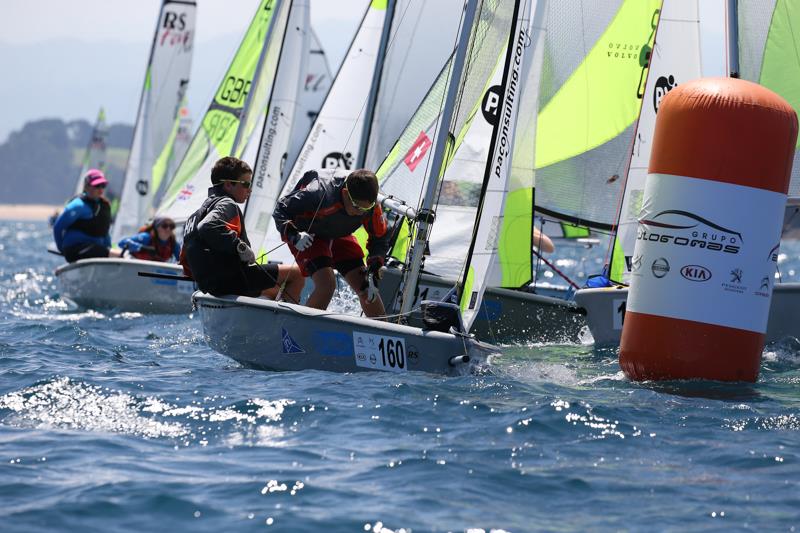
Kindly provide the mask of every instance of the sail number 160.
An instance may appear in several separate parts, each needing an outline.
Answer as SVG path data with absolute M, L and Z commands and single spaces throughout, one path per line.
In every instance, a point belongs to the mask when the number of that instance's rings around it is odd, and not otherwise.
M 405 368 L 405 351 L 403 342 L 400 340 L 395 341 L 395 340 L 381 338 L 381 340 L 378 347 L 380 351 L 383 365 L 385 367 L 401 369 Z

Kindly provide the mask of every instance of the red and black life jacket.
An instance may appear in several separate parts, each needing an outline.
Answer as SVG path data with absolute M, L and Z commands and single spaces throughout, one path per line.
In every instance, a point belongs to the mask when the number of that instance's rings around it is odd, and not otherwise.
M 144 260 L 164 262 L 169 261 L 172 256 L 176 241 L 175 236 L 172 234 L 166 243 L 162 243 L 158 237 L 156 229 L 152 226 L 145 226 L 140 228 L 139 232 L 147 232 L 150 236 L 152 249 L 147 249 L 143 248 L 139 251 L 131 254 L 135 258 Z

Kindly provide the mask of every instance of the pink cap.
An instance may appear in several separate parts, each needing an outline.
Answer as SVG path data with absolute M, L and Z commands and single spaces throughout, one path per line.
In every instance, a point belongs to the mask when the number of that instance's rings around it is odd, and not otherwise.
M 108 180 L 105 178 L 104 174 L 101 170 L 97 169 L 91 169 L 86 172 L 84 177 L 84 181 L 85 185 L 95 187 L 104 184 L 108 184 Z

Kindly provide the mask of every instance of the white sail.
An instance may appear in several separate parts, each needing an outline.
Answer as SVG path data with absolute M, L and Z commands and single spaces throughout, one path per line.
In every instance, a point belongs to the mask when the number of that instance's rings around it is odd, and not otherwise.
M 168 216 L 179 222 L 185 221 L 191 213 L 198 209 L 206 197 L 206 191 L 210 185 L 210 173 L 214 164 L 219 158 L 231 155 L 241 156 L 249 139 L 256 133 L 260 136 L 266 104 L 268 99 L 288 18 L 290 2 L 278 0 L 261 0 L 258 9 L 211 102 L 188 149 L 157 210 L 158 215 Z
M 333 78 L 325 52 L 315 32 L 311 28 L 310 33 L 310 41 L 307 54 L 306 66 L 298 96 L 299 107 L 297 121 L 297 126 L 293 131 L 287 161 L 294 162 L 316 118 L 319 113 L 330 88 Z
M 112 232 L 112 241 L 116 242 L 127 235 L 134 233 L 153 213 L 152 200 L 158 186 L 153 180 L 161 181 L 162 175 L 154 176 L 154 168 L 173 132 L 189 81 L 195 29 L 196 7 L 193 1 L 179 1 L 163 0 L 148 62 L 129 159 L 121 192 L 120 204 Z
M 702 76 L 701 52 L 699 28 L 700 24 L 699 6 L 696 0 L 665 0 L 661 11 L 639 116 L 631 159 L 620 212 L 617 239 L 625 259 L 622 281 L 628 281 L 633 263 L 637 262 L 633 255 L 637 230 L 651 150 L 657 112 L 661 100 L 672 88 Z
M 82 162 L 80 172 L 78 176 L 75 191 L 75 195 L 80 195 L 84 189 L 84 183 L 83 179 L 86 172 L 92 168 L 96 168 L 105 172 L 106 168 L 106 138 L 108 134 L 104 109 L 101 107 L 98 113 Z
M 252 243 L 261 243 L 266 234 L 276 200 L 282 184 L 292 137 L 295 130 L 308 130 L 306 121 L 298 115 L 302 77 L 305 72 L 310 40 L 308 0 L 294 0 L 292 6 L 288 26 L 278 64 L 271 96 L 265 113 L 261 136 L 250 144 L 259 147 L 253 168 L 252 191 L 245 210 L 245 224 L 248 229 L 248 235 Z
M 292 168 L 287 174 L 279 197 L 290 192 L 305 171 L 311 169 L 341 169 L 350 170 L 359 156 L 364 126 L 364 114 L 370 93 L 379 55 L 379 50 L 388 12 L 386 2 L 373 1 L 367 9 L 361 24 L 319 113 Z M 254 245 L 261 245 L 259 249 L 266 251 L 269 259 L 291 263 L 293 258 L 287 247 L 281 247 L 281 239 L 271 218 L 274 202 L 269 208 L 268 229 L 262 242 L 252 241 Z

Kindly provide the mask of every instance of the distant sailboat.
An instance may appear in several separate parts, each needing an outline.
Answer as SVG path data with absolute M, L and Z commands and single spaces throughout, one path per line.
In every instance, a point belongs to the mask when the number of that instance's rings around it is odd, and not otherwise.
M 74 194 L 79 195 L 84 191 L 84 176 L 89 169 L 96 168 L 105 172 L 107 168 L 107 150 L 106 141 L 108 134 L 104 109 L 101 107 L 99 111 L 91 133 L 90 139 L 81 162 L 81 168 L 76 183 Z

